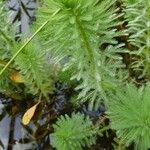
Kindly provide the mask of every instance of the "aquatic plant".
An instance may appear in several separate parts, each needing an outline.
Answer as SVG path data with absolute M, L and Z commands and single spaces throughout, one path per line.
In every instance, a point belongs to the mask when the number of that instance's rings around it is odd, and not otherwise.
M 119 85 L 119 69 L 123 67 L 119 53 L 123 53 L 122 44 L 118 43 L 115 38 L 121 36 L 123 33 L 123 31 L 118 31 L 116 27 L 123 23 L 118 19 L 123 15 L 116 12 L 119 10 L 116 6 L 116 1 L 108 0 L 97 1 L 93 0 L 45 0 L 43 3 L 41 8 L 39 8 L 38 18 L 36 24 L 38 27 L 46 20 L 50 21 L 40 34 L 40 36 L 43 46 L 47 47 L 48 51 L 52 56 L 56 62 L 61 62 L 63 70 L 72 70 L 71 80 L 77 80 L 79 83 L 75 89 L 79 91 L 78 99 L 81 103 L 87 100 L 91 101 L 91 108 L 94 107 L 94 102 L 97 107 L 102 100 L 104 91 L 115 89 L 116 86 Z M 56 15 L 52 16 L 57 10 L 58 12 Z
M 0 84 L 0 91 L 5 93 L 9 91 L 11 88 L 12 92 L 16 91 L 16 87 L 21 83 L 26 85 L 26 92 L 29 93 L 29 92 L 35 95 L 40 93 L 44 95 L 45 97 L 50 93 L 51 93 L 53 89 L 52 74 L 50 70 L 52 69 L 52 65 L 47 61 L 46 50 L 42 48 L 37 38 L 36 38 L 26 46 L 23 49 L 13 61 L 11 65 L 10 64 L 2 75 L 1 73 Z M 4 2 L 1 2 L 0 5 L 0 17 L 1 23 L 0 28 L 0 69 L 2 70 L 4 67 L 11 59 L 22 46 L 26 41 L 26 39 L 22 38 L 20 34 L 21 41 L 17 41 L 15 37 L 16 37 L 15 32 L 15 27 L 14 23 L 12 26 L 11 18 L 10 14 L 6 8 L 5 7 Z
M 9 15 L 5 7 L 4 6 L 3 2 L 0 1 L 0 23 L 1 21 L 0 28 L 0 69 L 2 69 L 7 62 L 11 56 L 10 55 L 11 48 L 13 40 L 15 37 L 14 26 L 12 26 L 11 21 L 7 18 L 10 18 L 10 13 Z M 10 88 L 11 80 L 10 82 L 9 77 L 8 70 L 7 70 L 0 79 L 0 87 L 2 88 L 3 86 L 3 90 L 6 89 L 8 90 Z M 0 90 L 2 93 L 2 89 L 1 88 Z
M 150 48 L 150 1 L 148 0 L 123 0 L 124 10 L 125 14 L 125 18 L 127 23 L 128 32 L 130 36 L 129 37 L 129 43 L 135 47 L 132 50 L 131 54 L 133 54 L 133 59 L 136 55 L 136 61 L 133 62 L 133 67 L 136 72 L 137 72 L 138 76 L 138 78 L 141 78 L 145 76 L 149 79 L 150 77 L 150 52 L 149 54 Z
M 53 125 L 54 129 L 54 133 L 50 136 L 51 138 L 51 142 L 52 146 L 56 148 L 58 150 L 82 150 L 84 146 L 85 147 L 89 147 L 94 144 L 95 144 L 96 140 L 96 132 L 93 127 L 92 122 L 89 118 L 90 117 L 83 115 L 85 114 L 77 113 L 72 113 L 71 117 L 67 116 L 69 115 L 61 116 L 60 116 L 55 124 Z
M 135 149 L 142 150 L 147 150 L 150 146 L 150 131 L 149 133 L 150 125 L 150 99 L 149 101 L 150 93 L 150 85 L 148 84 L 143 90 L 141 89 L 138 90 L 134 85 L 130 84 L 129 84 L 122 89 L 117 89 L 117 91 L 115 94 L 111 94 L 109 100 L 107 104 L 108 108 L 108 112 L 107 113 L 109 116 L 111 123 L 111 128 L 116 130 L 117 136 L 121 139 L 122 143 L 124 143 L 127 145 L 134 143 L 135 143 Z
M 45 0 L 40 2 L 40 7 L 37 12 L 36 20 L 31 28 L 31 37 L 27 38 L 20 36 L 20 40 L 15 40 L 15 30 L 10 21 L 6 20 L 8 14 L 2 1 L 0 1 L 0 70 L 0 92 L 22 92 L 23 89 L 25 93 L 31 92 L 34 95 L 49 98 L 49 94 L 54 91 L 54 84 L 56 81 L 57 70 L 60 77 L 64 79 L 64 82 L 71 80 L 75 82 L 78 95 L 75 95 L 79 104 L 89 101 L 89 109 L 95 109 L 99 108 L 102 102 L 107 106 L 111 127 L 117 131 L 117 135 L 121 140 L 121 144 L 129 145 L 135 142 L 135 149 L 140 149 L 145 150 L 150 148 L 149 140 L 150 138 L 149 131 L 150 127 L 149 122 L 149 98 L 150 86 L 148 85 L 139 90 L 129 82 L 134 82 L 137 86 L 143 85 L 143 81 L 148 83 L 150 72 L 150 1 L 148 0 L 57 0 Z M 79 113 L 73 113 L 71 117 L 67 115 L 60 117 L 54 126 L 54 132 L 52 135 L 52 146 L 58 149 L 70 150 L 81 149 L 86 146 L 89 147 L 95 142 L 95 131 L 89 118 Z M 126 51 L 131 60 L 126 62 L 125 55 Z M 123 85 L 125 84 L 127 80 L 129 83 L 124 90 Z M 74 127 L 79 124 L 79 128 Z

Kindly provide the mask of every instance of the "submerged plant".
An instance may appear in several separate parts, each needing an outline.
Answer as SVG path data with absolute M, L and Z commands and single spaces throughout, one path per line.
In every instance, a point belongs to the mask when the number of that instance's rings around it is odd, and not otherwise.
M 146 86 L 142 92 L 142 90 L 138 90 L 134 85 L 129 84 L 123 89 L 118 89 L 116 93 L 111 95 L 110 96 L 108 103 L 108 113 L 111 123 L 112 130 L 113 129 L 115 129 L 118 136 L 121 140 L 121 141 L 127 145 L 128 145 L 134 142 L 135 144 L 135 149 L 142 150 L 147 150 L 150 146 L 150 130 L 149 132 L 150 126 L 150 98 L 150 85 Z
M 8 13 L 6 8 L 4 6 L 4 2 L 0 1 L 0 23 L 1 21 L 0 26 L 0 70 L 4 67 L 11 56 L 10 55 L 11 47 L 13 43 L 13 40 L 15 37 L 14 27 L 13 27 L 9 18 L 10 18 L 10 14 Z M 11 82 L 9 78 L 9 72 L 8 70 L 3 74 L 4 75 L 0 77 L 0 92 L 2 92 L 7 89 L 8 90 L 10 90 L 10 86 Z
M 23 76 L 25 82 L 24 82 L 27 87 L 28 92 L 29 92 L 35 95 L 36 94 L 41 93 L 45 96 L 47 96 L 48 93 L 52 92 L 53 87 L 51 75 L 52 73 L 49 71 L 51 70 L 50 65 L 47 60 L 46 53 L 38 42 L 38 40 L 33 40 L 35 41 L 29 44 L 24 49 L 18 56 L 15 60 L 15 68 L 18 69 Z M 18 49 L 18 46 L 19 48 L 21 44 L 19 43 L 20 44 L 16 44 L 12 51 L 13 55 Z
M 80 99 L 80 102 L 83 102 L 89 98 L 92 106 L 96 102 L 98 106 L 103 96 L 104 90 L 115 89 L 117 83 L 121 82 L 115 79 L 118 75 L 118 68 L 122 68 L 121 57 L 117 54 L 124 51 L 121 48 L 122 44 L 118 44 L 118 42 L 114 39 L 122 34 L 122 32 L 117 31 L 116 27 L 122 23 L 117 19 L 123 14 L 119 15 L 117 14 L 116 1 L 108 0 L 103 0 L 99 1 L 91 0 L 45 0 L 41 8 L 39 8 L 39 13 L 36 25 L 39 24 L 41 25 L 45 20 L 49 20 L 49 23 L 41 33 L 40 35 L 43 46 L 47 47 L 50 54 L 54 57 L 56 62 L 60 62 L 65 65 L 62 66 L 63 70 L 72 70 L 72 74 L 71 79 L 75 79 L 80 83 L 75 89 L 80 91 L 77 99 Z M 56 15 L 52 17 L 52 14 L 57 11 L 59 12 Z
M 53 125 L 54 129 L 54 133 L 52 134 L 51 135 L 51 142 L 52 146 L 56 148 L 58 150 L 82 150 L 84 146 L 85 147 L 89 147 L 94 144 L 95 144 L 96 140 L 96 136 L 95 134 L 96 132 L 93 127 L 92 122 L 89 118 L 90 117 L 83 115 L 85 114 L 77 113 L 72 113 L 71 117 L 70 117 L 67 115 L 59 117 L 55 125 Z
M 125 16 L 127 22 L 127 26 L 129 34 L 130 34 L 129 41 L 134 47 L 134 48 L 131 53 L 132 54 L 136 55 L 138 57 L 137 61 L 134 62 L 133 66 L 134 70 L 138 71 L 138 72 L 140 71 L 139 79 L 140 78 L 144 76 L 146 76 L 149 80 L 150 76 L 150 1 L 148 0 L 123 0 Z
M 60 0 L 45 0 L 40 2 L 41 4 L 37 14 L 37 20 L 32 27 L 31 32 L 34 32 L 30 38 L 20 36 L 20 41 L 15 41 L 15 30 L 11 22 L 6 19 L 8 15 L 4 6 L 4 2 L 0 1 L 0 88 L 0 92 L 4 93 L 9 91 L 14 92 L 31 93 L 36 96 L 49 98 L 49 94 L 53 92 L 56 76 L 55 72 L 59 71 L 59 80 L 64 79 L 66 83 L 69 79 L 75 81 L 77 93 L 78 93 L 77 100 L 81 104 L 88 100 L 90 109 L 97 109 L 103 101 L 107 106 L 112 129 L 115 129 L 119 138 L 119 145 L 122 149 L 122 144 L 130 145 L 131 143 L 135 143 L 135 149 L 145 150 L 150 148 L 150 119 L 149 115 L 150 99 L 150 85 L 147 85 L 144 89 L 140 91 L 132 84 L 127 85 L 126 89 L 122 88 L 124 76 L 124 57 L 122 53 L 126 52 L 125 46 L 131 50 L 131 57 L 133 57 L 133 67 L 136 72 L 138 77 L 147 79 L 146 81 L 150 79 L 150 0 Z M 89 147 L 95 143 L 96 138 L 95 136 L 96 132 L 89 118 L 80 113 L 73 113 L 71 117 L 67 115 L 60 117 L 54 126 L 54 133 L 51 134 L 53 147 L 57 148 L 57 150 L 81 150 L 85 147 Z M 126 44 L 121 44 L 124 39 L 124 35 L 130 34 L 125 37 Z M 132 77 L 128 77 L 130 83 Z M 126 63 L 127 67 L 131 65 Z M 123 28 L 127 28 L 126 32 Z M 59 67 L 57 68 L 57 63 Z
M 54 67 L 47 60 L 46 50 L 42 48 L 40 43 L 39 42 L 37 36 L 36 38 L 28 43 L 17 56 L 13 60 L 11 64 L 12 65 L 7 66 L 6 70 L 0 76 L 0 92 L 6 93 L 7 92 L 11 90 L 11 92 L 16 91 L 18 92 L 16 87 L 20 84 L 17 83 L 22 83 L 26 86 L 26 90 L 24 90 L 28 93 L 31 93 L 35 95 L 40 93 L 47 97 L 48 94 L 52 92 L 54 87 L 53 84 L 52 79 L 56 78 L 52 75 L 51 69 Z M 15 31 L 15 25 L 10 21 L 11 17 L 7 15 L 9 15 L 9 13 L 4 6 L 5 6 L 5 2 L 0 2 L 0 21 L 2 22 L 0 26 L 0 70 L 2 70 L 7 63 L 11 60 L 13 56 L 17 53 L 18 49 L 21 49 L 23 44 L 27 41 L 20 36 L 21 41 L 18 41 L 14 39 L 16 38 Z M 7 17 L 10 20 L 6 20 Z

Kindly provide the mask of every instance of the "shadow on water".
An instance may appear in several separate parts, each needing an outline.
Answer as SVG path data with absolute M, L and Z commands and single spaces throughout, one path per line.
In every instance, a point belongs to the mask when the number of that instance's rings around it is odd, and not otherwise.
M 18 113 L 19 110 L 17 110 L 19 105 L 18 106 L 14 104 L 13 103 L 10 99 L 6 99 L 2 98 L 0 100 L 0 150 L 24 150 L 29 148 L 33 148 L 37 146 L 37 143 L 34 141 L 32 141 L 32 135 L 30 135 L 26 128 L 21 124 L 21 113 Z M 34 129 L 34 126 L 32 125 L 30 125 L 31 131 L 33 127 Z M 28 139 L 28 143 L 27 141 Z
M 0 95 L 0 150 L 53 150 L 51 146 L 50 145 L 50 136 L 49 136 L 53 131 L 52 125 L 56 120 L 58 116 L 65 113 L 69 113 L 73 110 L 71 106 L 68 101 L 69 99 L 68 87 L 65 85 L 62 86 L 58 84 L 56 85 L 57 89 L 54 95 L 51 95 L 51 98 L 52 102 L 43 102 L 38 105 L 38 107 L 36 111 L 32 121 L 29 125 L 25 126 L 22 123 L 22 117 L 26 110 L 28 109 L 35 104 L 34 100 L 32 96 L 30 96 L 26 99 L 22 101 L 16 101 L 9 98 L 7 98 L 1 94 Z
M 38 147 L 38 141 L 40 138 L 41 135 L 38 135 L 38 133 L 40 128 L 40 126 L 44 133 L 44 125 L 42 124 L 36 124 L 36 125 L 32 123 L 31 122 L 29 126 L 26 126 L 22 125 L 21 120 L 22 114 L 21 112 L 19 113 L 20 110 L 16 110 L 19 109 L 16 107 L 20 106 L 17 104 L 18 106 L 16 106 L 10 102 L 12 104 L 4 104 L 3 101 L 5 99 L 0 99 L 0 150 L 21 150 L 34 149 L 38 149 L 35 147 Z M 35 139 L 37 138 L 35 137 L 36 135 L 39 139 Z M 43 132 L 42 134 L 44 134 Z M 45 130 L 46 132 L 46 129 Z
M 0 150 L 32 150 L 30 149 L 37 150 L 48 149 L 47 145 L 48 146 L 50 142 L 49 135 L 51 131 L 50 130 L 50 125 L 49 125 L 52 119 L 52 115 L 48 115 L 50 111 L 46 110 L 46 106 L 42 106 L 39 111 L 41 112 L 44 108 L 43 114 L 39 117 L 41 118 L 38 117 L 38 121 L 34 122 L 35 121 L 31 122 L 27 127 L 23 125 L 21 120 L 22 116 L 25 111 L 30 105 L 34 105 L 32 101 L 30 102 L 32 103 L 26 102 L 18 102 L 16 103 L 9 99 L 0 98 Z

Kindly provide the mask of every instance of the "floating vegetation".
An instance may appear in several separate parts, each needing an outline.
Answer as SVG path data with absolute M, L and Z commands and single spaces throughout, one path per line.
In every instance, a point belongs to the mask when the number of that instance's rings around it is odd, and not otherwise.
M 150 102 L 149 98 L 150 88 L 149 80 L 150 70 L 150 0 L 42 0 L 11 0 L 7 1 L 1 0 L 0 3 L 0 103 L 0 150 L 79 150 L 146 150 L 150 149 L 150 125 L 149 108 Z

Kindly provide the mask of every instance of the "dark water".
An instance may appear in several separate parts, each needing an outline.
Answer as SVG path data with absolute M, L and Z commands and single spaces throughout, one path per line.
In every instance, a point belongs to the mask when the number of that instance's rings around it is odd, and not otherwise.
M 9 113 L 13 113 L 13 111 L 15 111 L 16 107 L 11 104 L 9 104 L 9 100 L 8 99 L 6 100 L 2 98 L 0 100 L 0 150 L 27 150 L 29 148 L 34 148 L 36 146 L 36 142 L 30 142 L 24 145 L 25 141 L 20 142 L 21 140 L 21 139 L 29 138 L 29 134 L 26 129 L 22 126 L 21 121 L 21 114 L 16 114 L 14 115 Z
M 35 115 L 36 117 L 36 113 L 38 117 L 33 119 L 29 125 L 25 126 L 20 122 L 22 122 L 21 120 L 23 115 L 26 111 L 28 109 L 35 104 L 34 100 L 32 96 L 29 96 L 28 98 L 21 101 L 15 100 L 13 100 L 4 96 L 4 95 L 0 94 L 0 150 L 53 150 L 50 144 L 50 135 L 53 131 L 52 125 L 54 124 L 56 120 L 59 115 L 67 113 L 71 113 L 73 110 L 71 106 L 68 101 L 70 96 L 69 87 L 66 85 L 57 84 L 55 92 L 52 96 L 51 94 L 51 99 L 53 99 L 53 102 L 43 102 L 39 105 L 38 110 L 39 111 L 36 111 Z

